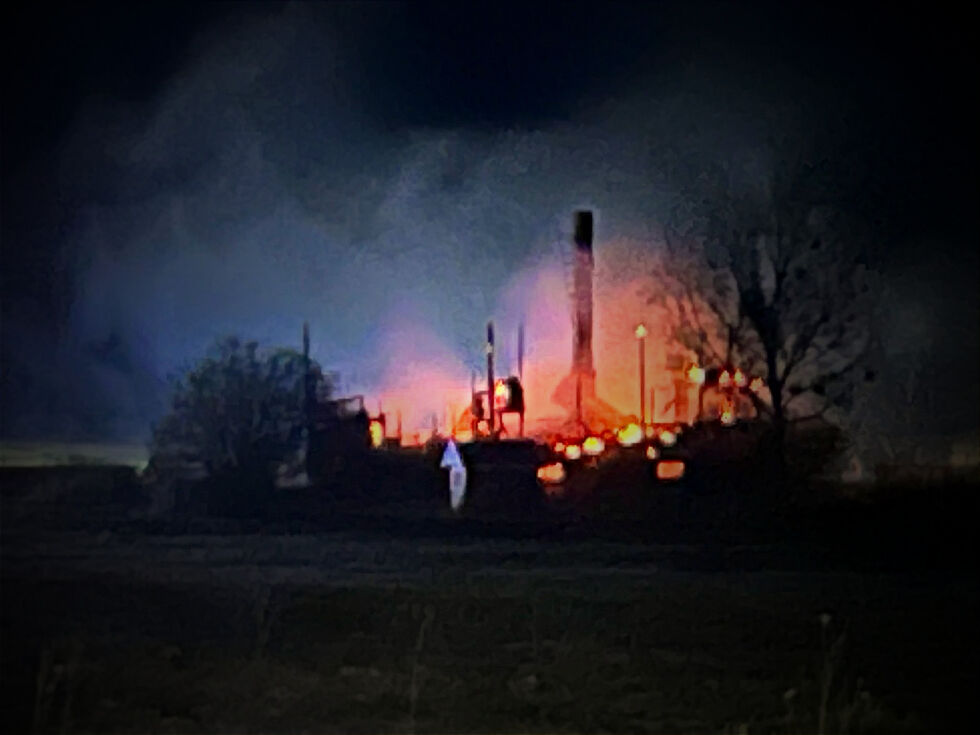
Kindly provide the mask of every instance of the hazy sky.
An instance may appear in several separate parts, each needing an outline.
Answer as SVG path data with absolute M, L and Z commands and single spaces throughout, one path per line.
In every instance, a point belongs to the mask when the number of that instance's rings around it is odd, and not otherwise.
M 341 371 L 350 388 L 371 392 L 436 365 L 451 380 L 480 364 L 483 323 L 494 316 L 505 334 L 531 311 L 531 345 L 553 344 L 563 328 L 542 310 L 565 310 L 553 269 L 561 260 L 575 207 L 598 210 L 597 255 L 612 282 L 616 252 L 656 250 L 655 230 L 667 198 L 658 166 L 666 150 L 676 151 L 690 166 L 762 149 L 772 133 L 822 141 L 847 187 L 858 172 L 883 233 L 889 292 L 883 338 L 890 360 L 927 346 L 930 375 L 980 366 L 978 300 L 975 47 L 966 22 L 926 7 L 901 18 L 885 7 L 831 10 L 774 4 L 522 5 L 238 4 L 179 6 L 168 4 L 38 11 L 25 7 L 5 12 L 2 141 L 2 429 L 5 434 L 139 436 L 162 407 L 166 377 L 200 354 L 216 336 L 234 333 L 270 344 L 298 344 L 302 321 L 311 321 L 316 358 Z M 967 387 L 941 391 L 950 422 L 975 429 L 980 395 L 974 379 Z

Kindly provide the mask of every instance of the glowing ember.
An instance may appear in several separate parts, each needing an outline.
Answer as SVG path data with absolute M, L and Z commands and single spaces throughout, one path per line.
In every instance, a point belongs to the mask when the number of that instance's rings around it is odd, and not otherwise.
M 720 374 L 718 381 L 718 385 L 721 387 L 730 387 L 732 380 L 730 373 L 726 370 Z
M 502 410 L 507 408 L 510 398 L 510 389 L 507 383 L 503 380 L 497 380 L 494 387 L 494 405 L 497 410 Z
M 736 420 L 735 409 L 731 401 L 726 401 L 721 405 L 720 419 L 721 423 L 726 426 L 730 426 L 734 424 Z
M 375 448 L 381 447 L 384 441 L 384 428 L 380 420 L 375 419 L 370 421 L 369 427 L 369 431 L 371 446 Z
M 757 393 L 762 389 L 764 384 L 762 379 L 759 377 L 757 377 L 752 379 L 749 385 L 750 390 Z
M 634 423 L 630 423 L 623 427 L 617 431 L 617 441 L 623 446 L 633 446 L 640 442 L 643 438 L 643 431 L 640 426 Z
M 748 381 L 745 375 L 741 369 L 736 369 L 733 378 L 734 382 L 737 387 L 741 388 L 746 386 Z
M 554 447 L 554 451 L 559 453 L 564 452 L 565 448 L 565 444 L 564 443 L 559 441 L 560 442 L 555 442 Z
M 705 381 L 705 373 L 704 369 L 697 365 L 691 365 L 688 369 L 686 373 L 688 380 L 692 383 L 699 385 L 703 384 Z
M 537 476 L 538 480 L 545 484 L 558 484 L 564 481 L 566 477 L 566 473 L 563 465 L 559 462 L 549 464 L 539 467 L 537 471 Z
M 668 447 L 673 446 L 676 442 L 676 435 L 672 430 L 664 429 L 659 432 L 658 439 L 662 445 Z
M 658 456 L 658 452 L 656 448 L 652 446 L 648 446 L 646 450 L 646 455 L 647 459 L 652 460 L 656 460 Z
M 569 460 L 576 460 L 580 459 L 582 453 L 580 445 L 571 444 L 566 446 L 564 451 L 565 457 Z
M 582 449 L 586 455 L 595 456 L 601 454 L 605 448 L 605 442 L 600 438 L 595 436 L 591 436 L 583 440 Z
M 657 478 L 661 480 L 676 480 L 684 477 L 685 467 L 684 462 L 679 460 L 666 460 L 658 463 L 656 470 Z

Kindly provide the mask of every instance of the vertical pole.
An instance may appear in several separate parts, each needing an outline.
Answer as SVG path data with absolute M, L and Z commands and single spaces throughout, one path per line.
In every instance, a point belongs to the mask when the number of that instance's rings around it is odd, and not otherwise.
M 524 324 L 520 323 L 518 330 L 518 378 L 523 386 L 523 368 L 524 358 L 525 336 Z
M 494 394 L 494 332 L 492 320 L 487 323 L 487 342 L 486 349 L 487 353 L 488 409 L 488 425 L 491 438 L 495 436 L 495 417 Z
M 478 422 L 475 411 L 477 398 L 475 388 L 477 375 L 475 370 L 471 370 L 471 400 L 470 404 L 471 420 L 471 431 L 474 438 L 476 437 L 478 426 Z
M 652 388 L 650 393 L 651 413 L 651 423 L 654 424 L 656 423 L 656 387 Z
M 646 405 L 645 370 L 645 337 L 641 337 L 638 341 L 639 345 L 639 373 L 640 395 L 640 410 L 641 426 L 646 426 L 646 413 L 645 409 Z
M 313 389 L 311 372 L 310 367 L 310 338 L 309 323 L 304 321 L 303 326 L 302 341 L 303 353 L 304 383 L 303 410 L 305 422 L 308 430 L 310 425 L 312 412 L 312 398 L 311 394 Z
M 524 353 L 525 345 L 525 331 L 524 324 L 520 323 L 518 331 L 518 379 L 521 385 L 522 390 L 524 389 L 523 376 Z M 519 431 L 519 436 L 523 438 L 524 434 L 524 408 L 523 405 L 520 412 Z M 526 401 L 526 391 L 524 397 Z

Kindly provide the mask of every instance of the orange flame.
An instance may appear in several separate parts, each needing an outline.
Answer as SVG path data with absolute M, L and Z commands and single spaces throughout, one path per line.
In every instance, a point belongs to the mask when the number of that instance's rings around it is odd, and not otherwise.
M 580 445 L 575 444 L 571 444 L 566 446 L 564 451 L 565 457 L 569 460 L 576 460 L 580 459 L 582 454 Z
M 644 434 L 640 426 L 635 423 L 631 423 L 621 428 L 617 432 L 617 441 L 623 446 L 632 446 L 640 442 L 643 438 Z
M 676 434 L 672 431 L 668 429 L 662 429 L 657 437 L 662 445 L 668 447 L 673 446 L 676 442 Z
M 510 388 L 504 380 L 497 380 L 494 386 L 494 405 L 497 410 L 501 410 L 506 409 L 510 398 Z
M 741 369 L 736 369 L 733 378 L 735 385 L 740 388 L 745 387 L 747 383 L 747 379 L 745 375 Z
M 656 460 L 658 456 L 658 453 L 656 448 L 652 446 L 648 446 L 646 450 L 646 455 L 647 459 L 652 460 Z
M 762 379 L 759 377 L 754 377 L 749 384 L 750 391 L 757 393 L 762 389 L 764 384 Z
M 601 438 L 594 436 L 590 436 L 583 441 L 582 448 L 585 454 L 592 456 L 596 456 L 602 453 L 605 448 L 605 443 Z
M 734 424 L 736 420 L 736 418 L 734 406 L 731 401 L 725 400 L 721 406 L 720 419 L 721 423 L 726 426 L 730 426 Z
M 684 477 L 685 467 L 684 462 L 679 460 L 666 460 L 658 463 L 656 469 L 657 478 L 661 480 L 675 480 Z
M 370 420 L 369 431 L 371 446 L 375 448 L 381 447 L 384 441 L 384 428 L 380 420 L 376 419 Z
M 719 387 L 727 387 L 731 385 L 732 378 L 730 374 L 726 369 L 719 375 L 718 382 Z
M 705 372 L 703 368 L 695 364 L 689 367 L 686 373 L 688 380 L 692 383 L 700 385 L 705 382 Z
M 563 465 L 559 462 L 549 464 L 539 467 L 537 471 L 537 478 L 544 484 L 558 484 L 564 481 L 566 477 L 566 473 Z

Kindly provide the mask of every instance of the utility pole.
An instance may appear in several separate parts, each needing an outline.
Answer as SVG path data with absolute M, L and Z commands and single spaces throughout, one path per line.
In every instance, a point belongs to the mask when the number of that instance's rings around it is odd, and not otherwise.
M 518 330 L 518 379 L 521 385 L 521 389 L 523 393 L 523 398 L 519 418 L 519 436 L 524 437 L 524 424 L 526 393 L 524 390 L 523 375 L 525 336 L 524 324 L 520 323 Z
M 487 392 L 488 412 L 488 425 L 491 438 L 495 437 L 495 417 L 494 394 L 494 334 L 493 321 L 487 322 L 487 343 L 486 347 L 487 355 L 487 372 L 488 388 Z
M 524 324 L 520 323 L 518 330 L 518 378 L 523 386 L 523 369 L 524 357 L 525 335 Z
M 639 354 L 639 376 L 640 414 L 641 426 L 645 426 L 646 422 L 646 413 L 645 408 L 646 400 L 645 377 L 645 339 L 647 332 L 645 325 L 641 324 L 636 327 L 635 334 L 638 340 Z

